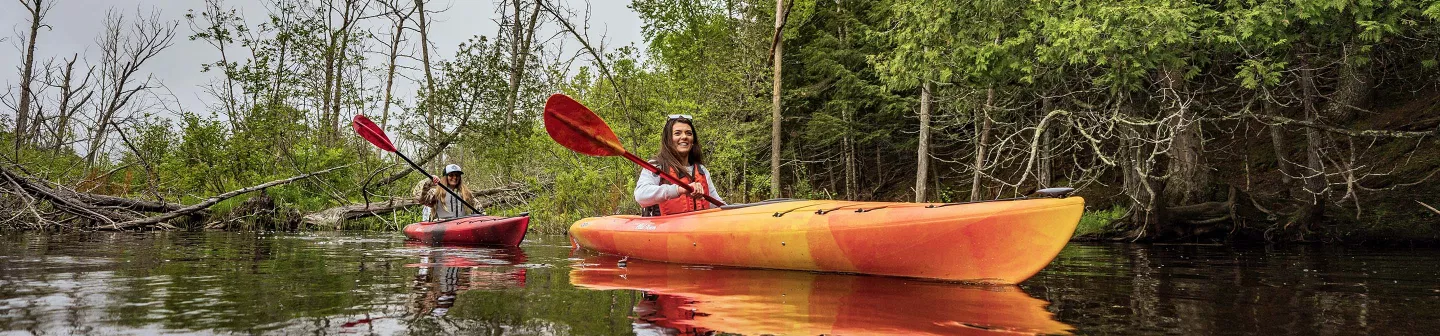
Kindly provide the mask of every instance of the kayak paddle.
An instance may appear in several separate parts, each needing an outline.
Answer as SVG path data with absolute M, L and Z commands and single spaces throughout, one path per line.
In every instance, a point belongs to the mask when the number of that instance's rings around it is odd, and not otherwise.
M 415 170 L 420 172 L 432 181 L 438 180 L 397 150 L 386 134 L 375 124 L 363 115 L 357 114 L 352 120 L 352 126 L 356 133 L 375 146 L 385 151 L 391 152 L 395 154 L 411 165 Z M 460 201 L 475 214 L 483 214 L 477 209 L 462 197 L 461 197 L 443 183 L 437 184 L 448 193 Z
M 621 156 L 649 171 L 657 174 L 671 183 L 679 186 L 689 193 L 693 193 L 694 189 L 674 176 L 639 158 L 624 149 L 617 136 L 604 120 L 582 104 L 563 94 L 554 94 L 548 98 L 543 115 L 546 131 L 557 143 L 576 152 L 592 156 Z M 724 206 L 724 203 L 705 193 L 704 198 L 716 206 Z

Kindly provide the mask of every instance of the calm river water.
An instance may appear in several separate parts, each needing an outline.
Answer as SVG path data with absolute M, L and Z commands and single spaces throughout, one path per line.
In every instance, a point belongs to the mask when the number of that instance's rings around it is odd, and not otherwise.
M 1434 334 L 1440 331 L 1440 250 L 1294 246 L 1286 248 L 1072 243 L 1049 267 L 1020 286 L 978 286 L 886 277 L 675 265 L 615 258 L 571 251 L 564 236 L 530 236 L 521 249 L 438 247 L 406 243 L 398 233 L 163 233 L 72 234 L 0 233 L 0 334 L 531 334 L 615 335 L 732 334 L 1071 334 Z

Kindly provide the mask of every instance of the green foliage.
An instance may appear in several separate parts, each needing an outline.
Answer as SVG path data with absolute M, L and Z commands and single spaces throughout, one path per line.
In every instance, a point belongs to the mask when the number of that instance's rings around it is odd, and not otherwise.
M 1235 77 L 1241 81 L 1241 86 L 1247 89 L 1258 89 L 1278 85 L 1282 79 L 1283 71 L 1288 68 L 1288 64 L 1284 62 L 1270 63 L 1266 63 L 1262 60 L 1254 59 L 1246 59 L 1242 65 L 1238 67 L 1239 72 Z
M 1126 217 L 1129 213 L 1127 208 L 1117 205 L 1109 209 L 1105 209 L 1095 210 L 1087 209 L 1082 215 L 1074 236 L 1079 237 L 1093 237 L 1108 234 L 1114 230 L 1112 224 Z

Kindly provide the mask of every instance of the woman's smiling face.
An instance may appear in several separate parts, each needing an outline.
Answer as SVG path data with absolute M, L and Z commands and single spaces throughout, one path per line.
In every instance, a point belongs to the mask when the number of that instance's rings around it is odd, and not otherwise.
M 461 177 L 461 173 L 456 172 L 454 173 L 446 174 L 444 178 L 445 184 L 449 187 L 458 188 L 460 183 Z
M 677 153 L 683 156 L 688 155 L 693 147 L 694 143 L 694 134 L 692 126 L 688 124 L 680 122 L 677 122 L 672 125 L 671 141 Z

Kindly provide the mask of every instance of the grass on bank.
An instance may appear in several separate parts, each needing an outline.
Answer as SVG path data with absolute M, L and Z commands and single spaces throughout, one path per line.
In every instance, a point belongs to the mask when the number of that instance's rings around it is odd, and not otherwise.
M 1075 233 L 1073 237 L 1094 237 L 1104 235 L 1110 233 L 1112 228 L 1112 223 L 1122 218 L 1128 213 L 1128 209 L 1122 206 L 1117 205 L 1107 209 L 1094 210 L 1088 209 L 1083 213 Z

